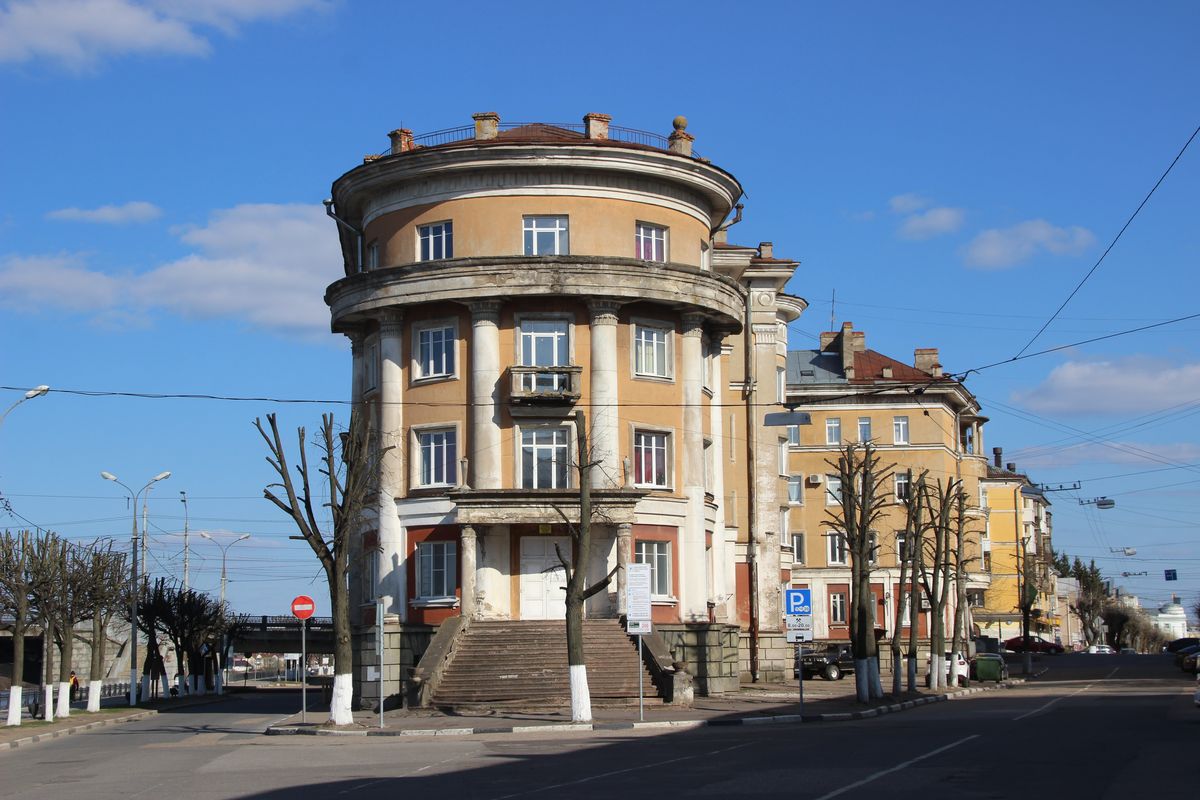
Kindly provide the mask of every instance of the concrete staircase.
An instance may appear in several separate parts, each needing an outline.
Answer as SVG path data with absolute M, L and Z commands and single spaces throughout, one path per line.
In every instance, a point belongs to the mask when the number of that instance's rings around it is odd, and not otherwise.
M 433 693 L 432 706 L 457 709 L 480 707 L 559 708 L 570 704 L 565 622 L 557 621 L 473 621 L 456 644 L 453 654 Z M 584 646 L 591 699 L 594 705 L 621 704 L 637 701 L 640 672 L 647 701 L 660 702 L 657 690 L 639 659 L 636 645 L 624 631 L 617 619 L 584 621 Z

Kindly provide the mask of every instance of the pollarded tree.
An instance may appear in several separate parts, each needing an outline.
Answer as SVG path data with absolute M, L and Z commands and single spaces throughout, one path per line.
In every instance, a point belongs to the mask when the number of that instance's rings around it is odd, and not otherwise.
M 840 504 L 827 514 L 827 520 L 837 535 L 842 537 L 850 554 L 851 574 L 850 631 L 854 656 L 857 700 L 864 703 L 883 696 L 879 673 L 877 640 L 875 636 L 875 607 L 870 590 L 872 566 L 875 560 L 877 522 L 886 514 L 887 497 L 879 490 L 890 479 L 892 466 L 882 467 L 874 446 L 869 442 L 860 449 L 855 443 L 847 444 L 836 462 L 826 461 L 838 471 L 841 483 Z
M 264 497 L 289 516 L 320 562 L 328 585 L 334 632 L 334 684 L 331 699 L 330 720 L 335 726 L 352 724 L 352 658 L 348 579 L 353 536 L 362 530 L 372 501 L 378 494 L 378 468 L 380 460 L 389 448 L 372 448 L 370 427 L 366 414 L 356 409 L 352 412 L 349 430 L 341 436 L 335 431 L 333 415 L 325 415 L 315 443 L 320 465 L 314 475 L 309 465 L 305 429 L 301 426 L 297 432 L 298 463 L 293 477 L 274 414 L 267 414 L 267 429 L 258 418 L 254 423 L 270 452 L 267 459 L 280 481 L 264 488 Z M 333 521 L 327 533 L 317 518 L 317 508 L 327 507 Z
M 6 530 L 0 537 L 0 620 L 7 619 L 3 627 L 11 633 L 13 644 L 13 665 L 10 684 L 9 704 L 6 724 L 11 726 L 20 725 L 21 721 L 23 682 L 23 669 L 25 657 L 25 635 L 30 622 L 32 585 L 30 570 L 31 548 L 31 534 L 27 529 L 14 534 Z
M 926 472 L 922 472 L 914 484 L 910 469 L 906 484 L 909 488 L 907 496 L 899 498 L 904 504 L 905 512 L 904 546 L 897 548 L 896 557 L 900 567 L 898 592 L 901 596 L 895 604 L 895 614 L 891 644 L 893 671 L 893 693 L 898 694 L 902 691 L 901 654 L 901 633 L 907 617 L 909 628 L 909 650 L 904 660 L 907 679 L 907 690 L 912 691 L 916 690 L 918 625 L 919 611 L 919 584 L 917 578 L 920 568 L 920 556 L 922 552 L 922 536 L 924 529 L 924 500 Z
M 930 688 L 938 688 L 944 685 L 946 674 L 944 662 L 945 646 L 945 610 L 947 606 L 954 562 L 952 541 L 959 524 L 956 517 L 957 498 L 961 491 L 961 481 L 953 479 L 944 482 L 939 479 L 935 485 L 927 486 L 923 493 L 926 506 L 928 536 L 923 543 L 922 566 L 919 576 L 924 593 L 930 607 Z
M 129 606 L 128 571 L 125 554 L 115 549 L 112 539 L 102 539 L 93 543 L 86 551 L 87 573 L 83 603 L 91 621 L 90 658 L 88 678 L 88 712 L 99 712 L 103 681 L 103 673 L 109 626 L 114 617 Z

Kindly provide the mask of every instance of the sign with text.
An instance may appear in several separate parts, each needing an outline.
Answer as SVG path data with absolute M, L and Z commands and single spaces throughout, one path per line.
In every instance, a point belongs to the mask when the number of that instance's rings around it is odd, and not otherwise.
M 788 616 L 811 616 L 812 611 L 811 606 L 811 589 L 787 589 L 785 592 L 784 602 L 785 614 Z
M 627 634 L 646 635 L 652 633 L 652 625 L 650 621 L 644 620 L 626 620 Z
M 651 586 L 652 570 L 650 564 L 642 563 L 631 563 L 626 565 L 626 615 L 628 620 L 649 622 L 651 618 Z
M 1173 581 L 1178 580 L 1177 570 L 1173 569 L 1165 569 L 1164 572 L 1164 579 L 1167 581 Z
M 811 615 L 807 616 L 790 615 L 786 617 L 786 641 L 790 643 L 803 642 L 809 642 L 813 641 L 813 621 Z

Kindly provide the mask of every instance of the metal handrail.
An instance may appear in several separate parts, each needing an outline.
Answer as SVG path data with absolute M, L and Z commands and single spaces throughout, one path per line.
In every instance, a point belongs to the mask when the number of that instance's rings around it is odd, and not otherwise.
M 670 150 L 670 137 L 653 132 L 620 126 L 608 125 L 608 140 L 652 147 L 663 150 Z M 475 136 L 475 125 L 469 125 L 437 130 L 413 136 L 413 144 L 422 147 L 433 147 L 463 141 L 473 140 Z M 558 128 L 579 133 L 586 132 L 586 126 L 582 123 L 512 122 L 498 123 L 498 129 L 506 131 L 536 125 Z M 379 154 L 380 158 L 393 155 L 390 148 Z M 693 150 L 692 158 L 701 158 L 697 151 Z M 583 142 L 590 141 L 585 138 Z

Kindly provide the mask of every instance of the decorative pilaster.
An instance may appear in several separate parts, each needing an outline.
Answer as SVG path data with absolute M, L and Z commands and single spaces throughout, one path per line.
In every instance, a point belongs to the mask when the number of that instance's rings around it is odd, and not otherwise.
M 679 596 L 683 620 L 690 621 L 707 619 L 707 571 L 705 567 L 705 476 L 703 438 L 703 314 L 685 314 L 683 318 L 680 359 L 683 414 L 681 443 L 682 491 L 687 501 L 682 538 L 682 551 L 678 560 L 682 590 Z
M 591 317 L 590 339 L 591 343 L 590 364 L 591 410 L 591 460 L 599 466 L 592 470 L 593 485 L 600 487 L 615 487 L 620 485 L 622 478 L 618 454 L 618 413 L 617 314 L 620 304 L 607 301 L 593 301 L 588 304 Z
M 617 525 L 617 559 L 618 569 L 616 574 L 618 611 L 619 616 L 623 616 L 627 613 L 626 596 L 627 575 L 626 569 L 631 560 L 632 538 L 632 525 L 628 523 L 622 523 Z
M 472 432 L 470 436 L 470 462 L 473 472 L 468 482 L 466 475 L 459 478 L 477 489 L 496 489 L 501 487 L 500 455 L 501 451 L 501 431 L 498 422 L 499 414 L 498 403 L 500 372 L 499 333 L 498 328 L 501 303 L 497 301 L 481 301 L 468 304 L 472 315 L 471 375 Z
M 461 584 L 461 616 L 465 619 L 470 620 L 476 618 L 477 608 L 476 600 L 477 582 L 477 535 L 474 527 L 470 525 L 463 525 L 460 532 L 462 573 Z
M 379 545 L 376 596 L 385 603 L 385 612 L 404 618 L 407 592 L 405 570 L 396 568 L 404 559 L 404 530 L 397 513 L 396 498 L 402 496 L 405 490 L 403 423 L 403 317 L 400 311 L 389 311 L 379 319 L 380 366 L 379 371 L 379 440 L 381 448 L 389 448 L 381 455 L 379 468 L 378 521 Z

